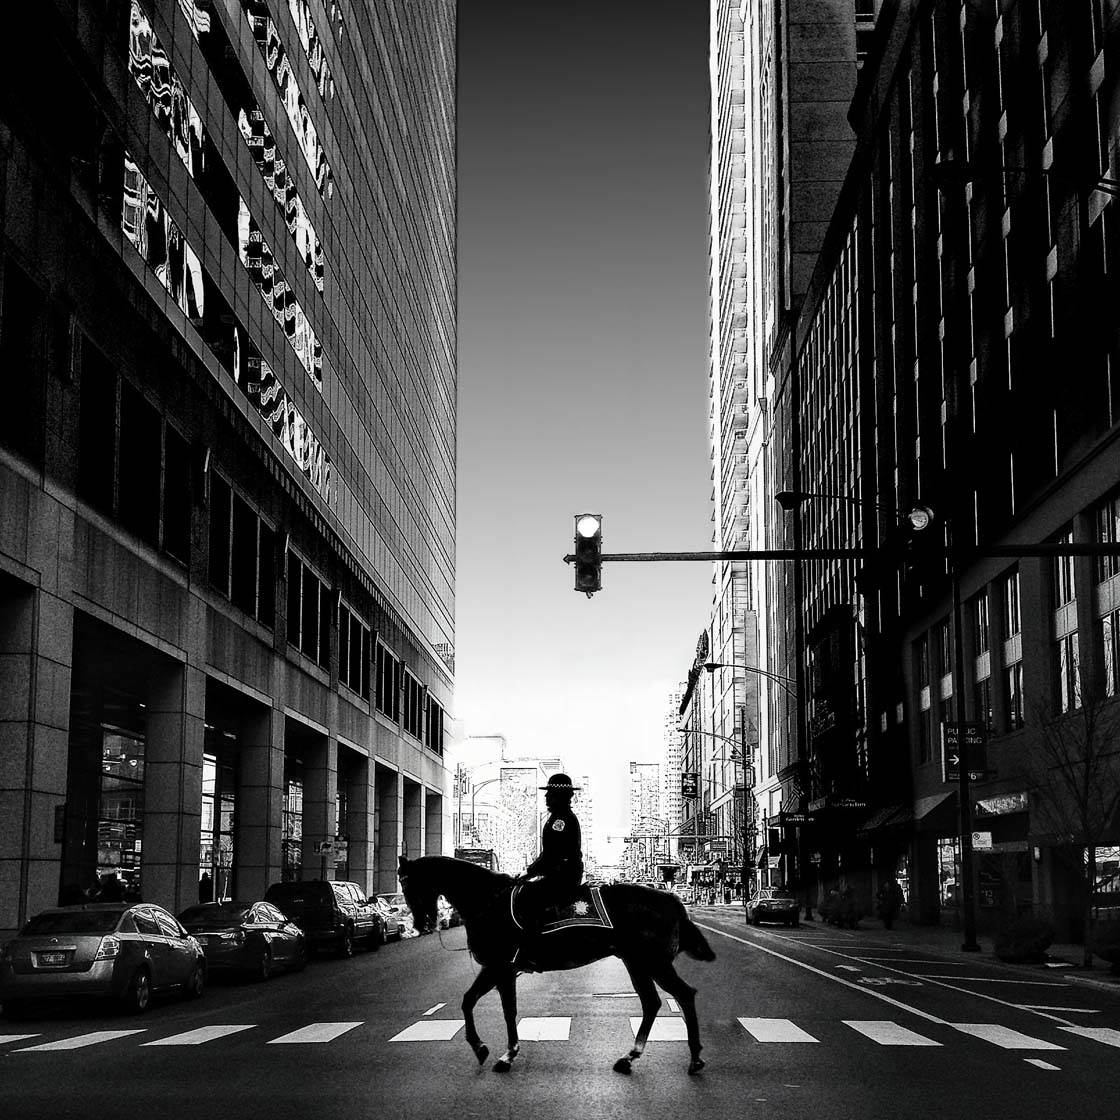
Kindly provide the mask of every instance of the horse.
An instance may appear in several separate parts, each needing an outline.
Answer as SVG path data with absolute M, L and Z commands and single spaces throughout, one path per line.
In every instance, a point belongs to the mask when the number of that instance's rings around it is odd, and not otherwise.
M 600 887 L 601 898 L 614 927 L 575 927 L 531 939 L 532 971 L 548 971 L 581 967 L 612 955 L 622 960 L 641 1003 L 642 1017 L 632 1050 L 613 1064 L 614 1071 L 628 1075 L 643 1052 L 661 1002 L 655 984 L 677 1000 L 684 1017 L 690 1054 L 689 1075 L 704 1069 L 695 1004 L 696 990 L 675 971 L 673 961 L 680 952 L 703 962 L 716 959 L 701 930 L 690 920 L 681 901 L 672 893 L 625 882 Z M 507 1033 L 507 1049 L 492 1066 L 496 1072 L 508 1072 L 520 1049 L 517 1028 L 516 979 L 519 971 L 530 970 L 517 960 L 524 950 L 522 933 L 514 915 L 514 878 L 464 860 L 439 855 L 400 860 L 398 876 L 417 928 L 435 927 L 437 899 L 442 893 L 460 912 L 467 935 L 468 947 L 481 969 L 461 1000 L 466 1039 L 481 1066 L 490 1054 L 476 1031 L 473 1010 L 479 999 L 496 986 L 500 996 Z

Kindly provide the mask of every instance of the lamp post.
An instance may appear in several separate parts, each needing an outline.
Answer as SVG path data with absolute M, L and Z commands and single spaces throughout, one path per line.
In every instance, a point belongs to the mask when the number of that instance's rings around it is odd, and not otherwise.
M 500 774 L 499 776 L 487 779 L 477 784 L 472 784 L 471 805 L 471 830 L 474 835 L 476 842 L 479 842 L 479 833 L 476 825 L 475 808 L 475 799 L 478 791 L 485 787 L 501 780 Z

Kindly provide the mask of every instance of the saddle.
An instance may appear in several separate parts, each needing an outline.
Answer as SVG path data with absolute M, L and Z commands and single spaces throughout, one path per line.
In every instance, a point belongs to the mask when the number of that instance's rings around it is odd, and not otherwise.
M 613 924 L 602 900 L 600 890 L 597 886 L 581 886 L 575 899 L 564 907 L 551 906 L 544 909 L 542 925 L 537 932 L 541 935 L 575 927 L 613 928 Z M 519 897 L 524 883 L 515 883 L 510 898 L 511 917 L 519 930 L 524 929 L 523 914 L 519 906 Z

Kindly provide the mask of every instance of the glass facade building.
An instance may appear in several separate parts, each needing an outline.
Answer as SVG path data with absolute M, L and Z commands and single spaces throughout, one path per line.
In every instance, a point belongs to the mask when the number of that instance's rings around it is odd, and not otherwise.
M 203 891 L 246 893 L 282 877 L 343 871 L 368 889 L 394 889 L 397 853 L 441 850 L 445 833 L 443 752 L 454 677 L 456 341 L 455 1 L 243 0 L 45 0 L 12 13 L 11 35 L 31 45 L 0 78 L 2 277 L 0 292 L 0 379 L 9 405 L 0 424 L 0 638 L 6 692 L 24 698 L 3 716 L 8 727 L 0 825 L 0 930 L 100 878 L 176 909 Z

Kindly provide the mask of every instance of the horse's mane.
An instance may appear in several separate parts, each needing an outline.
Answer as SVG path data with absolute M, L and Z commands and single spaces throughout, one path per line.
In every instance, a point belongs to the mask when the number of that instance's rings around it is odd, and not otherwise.
M 416 874 L 437 879 L 443 879 L 448 876 L 454 877 L 456 882 L 472 893 L 477 893 L 511 884 L 513 880 L 510 875 L 500 872 L 496 872 L 473 862 L 453 857 L 438 855 L 431 855 L 417 858 L 408 862 L 407 874 Z

